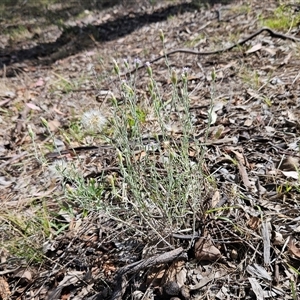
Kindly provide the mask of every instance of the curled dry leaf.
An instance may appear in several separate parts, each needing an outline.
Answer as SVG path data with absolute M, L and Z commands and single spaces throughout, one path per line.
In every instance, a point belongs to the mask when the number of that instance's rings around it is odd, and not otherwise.
M 284 239 L 281 233 L 275 231 L 272 233 L 273 237 L 273 241 L 272 239 L 273 245 L 283 245 L 284 243 Z
M 59 283 L 55 290 L 50 292 L 48 296 L 48 299 L 51 300 L 59 299 L 61 297 L 61 293 L 64 287 L 75 285 L 78 281 L 82 280 L 83 276 L 84 276 L 83 272 L 77 271 L 69 271 L 65 276 L 63 280 Z
M 187 272 L 185 266 L 185 262 L 184 260 L 180 260 L 178 261 L 174 261 L 169 268 L 165 273 L 163 279 L 162 277 L 162 282 L 163 288 L 165 293 L 170 296 L 174 296 L 178 295 L 180 290 L 184 285 L 186 281 Z
M 32 275 L 33 275 L 31 271 L 29 270 L 21 270 L 14 275 L 19 278 L 24 280 L 25 282 L 29 283 L 31 282 L 33 277 Z
M 209 123 L 211 124 L 215 124 L 218 116 L 216 112 L 214 111 L 209 111 Z
M 222 257 L 221 253 L 218 248 L 216 248 L 210 240 L 206 238 L 201 238 L 196 242 L 195 247 L 195 255 L 196 259 L 201 260 L 199 261 L 206 260 L 211 261 L 215 261 L 221 258 Z
M 295 255 L 295 257 L 300 259 L 300 248 L 297 244 L 296 246 L 295 240 L 291 239 L 290 240 L 288 244 L 289 251 L 294 257 Z
M 299 167 L 299 159 L 294 157 L 289 156 L 281 161 L 279 163 L 277 167 L 279 169 L 282 171 L 297 171 L 297 170 Z
M 230 253 L 230 257 L 234 260 L 236 260 L 238 257 L 238 252 L 234 249 L 232 249 Z
M 256 230 L 260 224 L 261 223 L 261 219 L 255 216 L 254 216 L 250 218 L 247 223 L 248 227 L 249 227 L 253 230 Z

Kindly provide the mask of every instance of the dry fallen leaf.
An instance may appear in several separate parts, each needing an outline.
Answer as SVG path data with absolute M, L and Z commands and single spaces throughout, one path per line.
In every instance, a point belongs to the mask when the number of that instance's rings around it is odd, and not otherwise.
M 209 238 L 210 237 L 206 238 L 200 238 L 195 244 L 195 255 L 196 259 L 201 260 L 199 261 L 206 260 L 211 261 L 215 261 L 221 258 L 222 257 L 221 253 L 218 248 L 215 247 Z
M 206 285 L 210 283 L 212 281 L 223 277 L 223 278 L 228 274 L 228 270 L 226 268 L 216 271 L 212 268 L 205 268 L 205 267 L 203 268 L 207 270 L 200 275 L 204 276 L 194 285 L 189 285 L 189 289 L 192 291 L 194 291 L 198 290 L 202 288 Z
M 263 292 L 263 290 L 261 286 L 257 280 L 255 278 L 252 277 L 248 278 L 248 279 L 251 285 L 252 289 L 256 296 L 256 299 L 259 300 L 264 300 L 265 298 Z
M 244 123 L 244 126 L 248 127 L 252 126 L 253 122 L 253 119 L 246 119 Z
M 33 277 L 32 275 L 33 275 L 31 271 L 29 270 L 21 270 L 15 274 L 16 277 L 21 278 L 27 282 L 27 283 L 31 282 Z
M 217 120 L 217 116 L 218 116 L 215 111 L 209 111 L 208 114 L 209 123 L 211 124 L 215 124 L 216 120 Z
M 40 87 L 45 85 L 45 81 L 41 78 L 37 79 L 39 80 L 34 84 L 34 87 Z
M 300 260 L 300 247 L 297 245 L 296 244 L 294 240 L 292 239 L 291 238 L 288 244 L 289 252 L 297 258 L 299 258 Z
M 252 276 L 257 278 L 261 278 L 270 281 L 272 280 L 272 278 L 266 270 L 265 268 L 259 265 L 254 263 L 253 265 L 248 265 L 246 269 L 247 272 Z
M 262 48 L 262 44 L 260 43 L 259 43 L 255 45 L 249 49 L 244 53 L 248 54 L 253 53 L 260 50 Z
M 282 171 L 282 174 L 289 178 L 292 178 L 298 180 L 299 178 L 299 173 L 295 171 Z
M 270 239 L 271 225 L 270 221 L 264 221 L 263 223 L 262 221 L 262 226 L 261 231 L 263 239 L 263 243 L 264 253 L 263 255 L 264 259 L 264 265 L 266 266 L 270 264 Z
M 65 276 L 61 282 L 58 285 L 55 290 L 49 293 L 48 298 L 50 300 L 60 299 L 61 297 L 61 293 L 64 287 L 75 285 L 78 281 L 82 280 L 83 276 L 84 276 L 83 272 L 77 271 L 69 271 L 69 272 L 65 274 Z
M 233 148 L 227 148 L 235 155 L 238 162 L 238 166 L 239 172 L 241 176 L 243 182 L 246 187 L 250 189 L 253 187 L 253 184 L 250 182 L 247 171 L 245 166 L 249 167 L 248 166 L 248 163 L 244 155 L 241 153 L 237 151 L 232 149 Z
M 273 245 L 283 245 L 284 243 L 284 239 L 281 233 L 277 232 L 273 232 L 272 235 L 273 235 L 273 239 L 272 241 Z
M 217 206 L 220 201 L 220 192 L 217 190 L 216 190 L 212 198 L 212 202 L 211 207 L 214 208 Z
M 0 277 L 0 299 L 2 300 L 6 300 L 10 299 L 11 292 L 10 291 L 9 286 L 6 280 L 2 277 Z
M 264 49 L 262 50 L 264 50 L 272 56 L 275 56 L 276 54 L 276 50 L 272 49 L 274 48 L 264 47 Z M 272 68 L 272 66 L 269 67 Z
M 180 288 L 183 286 L 186 280 L 186 276 L 187 272 L 185 266 L 185 261 L 183 260 L 179 260 L 181 261 L 174 261 L 165 273 L 164 275 L 163 282 L 163 283 L 172 282 L 176 282 Z
M 299 159 L 295 157 L 290 156 L 280 161 L 277 167 L 279 169 L 283 171 L 297 171 L 297 170 L 299 167 Z
M 49 129 L 53 132 L 57 131 L 57 130 L 61 125 L 61 123 L 56 119 L 52 120 L 51 119 L 48 123 Z
M 32 103 L 26 103 L 26 105 L 30 108 L 34 110 L 38 110 L 41 111 L 41 109 L 39 107 Z
M 256 230 L 260 224 L 261 223 L 261 219 L 257 217 L 253 216 L 255 217 L 252 217 L 248 220 L 247 224 L 249 227 L 250 228 L 254 230 Z

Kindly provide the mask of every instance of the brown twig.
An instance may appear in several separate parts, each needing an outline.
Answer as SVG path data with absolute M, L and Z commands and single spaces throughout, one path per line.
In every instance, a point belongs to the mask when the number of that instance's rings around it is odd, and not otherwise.
M 256 249 L 255 248 L 251 243 L 246 240 L 247 239 L 242 238 L 236 234 L 231 230 L 229 229 L 224 225 L 220 223 L 218 225 L 222 227 L 225 230 L 235 237 L 242 242 L 246 244 L 253 250 L 261 256 L 262 256 L 262 253 Z
M 182 48 L 173 50 L 168 52 L 149 61 L 150 64 L 177 53 L 183 53 L 202 56 L 206 56 L 211 55 L 218 54 L 230 51 L 231 50 L 236 47 L 241 46 L 247 42 L 260 34 L 265 31 L 269 33 L 271 37 L 278 38 L 285 40 L 291 40 L 295 42 L 300 42 L 300 38 L 296 38 L 296 37 L 280 33 L 273 30 L 267 27 L 264 27 L 250 35 L 244 39 L 226 48 L 213 51 L 208 51 L 204 52 L 187 49 Z M 145 68 L 146 66 L 147 65 L 143 64 L 127 72 L 120 75 L 121 77 L 125 77 L 134 73 L 141 69 Z M 96 89 L 95 88 L 91 88 L 89 89 L 81 89 L 73 90 L 73 92 L 91 91 Z M 115 80 L 115 79 L 111 81 L 112 82 L 116 81 Z
M 2 169 L 6 166 L 16 162 L 18 161 L 28 154 L 29 153 L 25 151 L 13 157 L 9 157 L 8 160 L 0 165 L 0 169 Z M 0 158 L 3 159 L 7 159 L 5 158 Z
M 213 51 L 202 52 L 188 49 L 176 49 L 168 52 L 149 61 L 149 63 L 153 63 L 157 61 L 170 56 L 176 53 L 184 53 L 188 54 L 204 56 L 217 54 L 226 52 L 231 50 L 236 47 L 240 46 L 244 44 L 248 41 L 252 39 L 260 34 L 265 31 L 269 33 L 272 37 L 278 38 L 286 40 L 291 40 L 295 42 L 300 42 L 300 38 L 297 38 L 293 36 L 287 35 L 274 31 L 268 27 L 264 27 L 250 35 L 244 39 L 226 48 Z M 141 69 L 145 67 L 147 65 L 142 65 L 138 67 L 121 75 L 122 76 L 127 76 L 136 72 L 136 71 Z

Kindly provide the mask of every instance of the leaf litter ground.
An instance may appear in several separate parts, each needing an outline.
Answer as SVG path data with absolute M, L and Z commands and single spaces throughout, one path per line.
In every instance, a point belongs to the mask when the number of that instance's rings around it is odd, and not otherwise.
M 53 170 L 57 161 L 67 161 L 87 179 L 103 180 L 119 173 L 115 148 L 104 145 L 100 137 L 82 134 L 79 121 L 85 110 L 101 108 L 109 118 L 112 111 L 108 100 L 111 91 L 121 101 L 116 77 L 113 73 L 112 57 L 121 64 L 124 58 L 131 62 L 138 56 L 143 63 L 154 60 L 164 53 L 159 34 L 160 28 L 164 32 L 166 52 L 184 48 L 202 52 L 209 52 L 227 48 L 263 28 L 262 19 L 273 15 L 277 8 L 275 0 L 268 3 L 235 1 L 226 4 L 196 6 L 189 3 L 164 3 L 151 7 L 147 4 L 116 5 L 100 10 L 90 8 L 79 18 L 69 17 L 64 20 L 66 28 L 49 24 L 41 30 L 32 21 L 21 20 L 27 29 L 26 35 L 10 38 L 4 33 L 0 36 L 2 49 L 1 60 L 1 164 L 1 232 L 0 296 L 4 299 L 163 299 L 266 299 L 296 299 L 300 291 L 299 276 L 299 127 L 299 51 L 298 30 L 293 28 L 275 31 L 292 38 L 279 37 L 264 31 L 243 44 L 221 54 L 197 55 L 190 53 L 175 53 L 168 58 L 171 67 L 180 75 L 184 67 L 189 67 L 188 80 L 189 94 L 197 139 L 206 146 L 203 167 L 207 177 L 214 179 L 206 188 L 202 202 L 207 212 L 196 220 L 196 234 L 177 232 L 164 236 L 163 240 L 154 237 L 137 221 L 133 222 L 143 233 L 139 234 L 125 224 L 119 223 L 102 212 L 85 212 L 62 193 L 64 185 L 72 188 L 72 178 L 61 182 Z M 168 101 L 172 93 L 170 77 L 164 59 L 152 63 L 153 73 L 164 99 Z M 147 99 L 148 76 L 145 67 L 134 73 L 139 99 Z M 171 135 L 180 138 L 180 109 L 172 117 Z M 158 133 L 152 119 L 148 118 L 144 134 Z M 213 97 L 212 124 L 207 133 L 208 112 Z M 49 11 L 63 13 L 62 5 L 48 7 Z M 62 149 L 58 154 L 53 147 L 53 142 Z M 29 127 L 35 135 L 35 144 L 30 137 Z M 42 119 L 47 121 L 51 134 L 45 128 Z M 215 83 L 211 77 L 214 68 L 216 73 Z M 191 140 L 191 161 L 193 158 L 193 140 Z M 110 202 L 110 190 L 104 196 Z M 296 5 L 292 16 L 297 17 Z M 144 237 L 150 234 L 152 241 Z M 5 24 L 8 29 L 13 24 Z

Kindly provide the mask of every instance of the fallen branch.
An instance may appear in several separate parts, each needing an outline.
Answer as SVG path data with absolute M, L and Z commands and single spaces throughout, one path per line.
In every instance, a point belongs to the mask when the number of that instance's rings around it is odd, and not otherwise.
M 121 300 L 124 294 L 126 289 L 127 283 L 126 275 L 134 274 L 138 272 L 147 268 L 155 266 L 159 264 L 163 264 L 171 262 L 176 259 L 180 258 L 187 259 L 187 255 L 184 251 L 182 247 L 177 248 L 177 249 L 167 252 L 163 254 L 154 256 L 150 258 L 141 260 L 142 261 L 132 263 L 119 269 L 116 275 L 116 289 L 112 295 L 111 299 L 117 300 Z
M 259 35 L 263 32 L 265 31 L 269 33 L 271 37 L 278 38 L 286 40 L 291 40 L 295 42 L 300 42 L 300 38 L 297 38 L 293 36 L 287 35 L 274 31 L 271 29 L 267 27 L 263 27 L 254 33 L 250 35 L 244 39 L 226 48 L 213 51 L 209 51 L 205 52 L 198 51 L 187 49 L 181 48 L 183 49 L 176 49 L 166 53 L 153 59 L 149 61 L 149 63 L 153 63 L 157 61 L 170 56 L 176 53 L 183 53 L 195 55 L 199 55 L 204 56 L 217 54 L 226 52 L 231 50 L 236 47 L 240 46 L 244 44 L 248 41 Z M 135 73 L 136 71 L 146 67 L 145 63 L 144 65 L 139 66 L 136 68 L 123 74 L 120 75 L 125 76 Z

